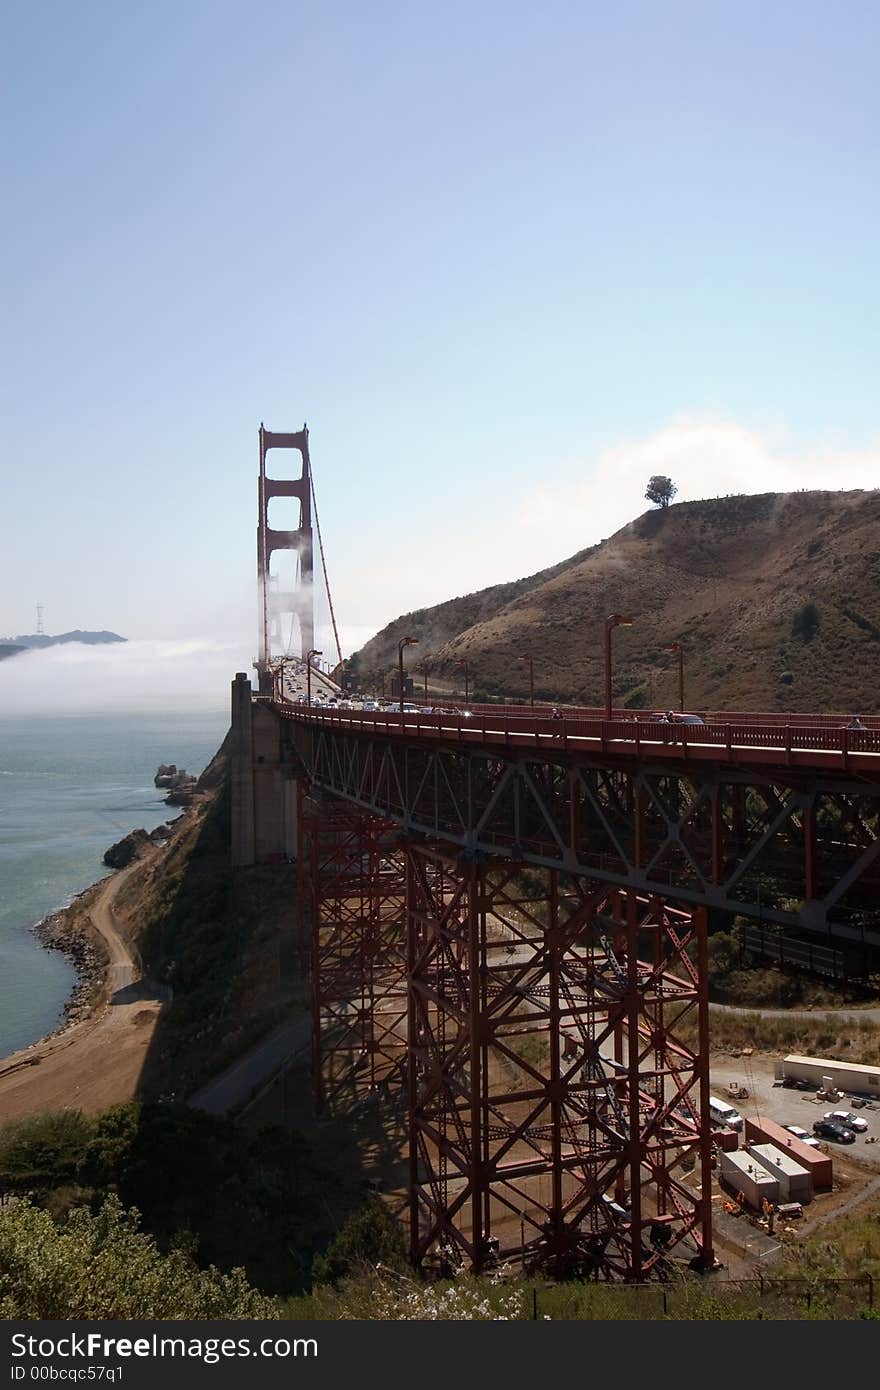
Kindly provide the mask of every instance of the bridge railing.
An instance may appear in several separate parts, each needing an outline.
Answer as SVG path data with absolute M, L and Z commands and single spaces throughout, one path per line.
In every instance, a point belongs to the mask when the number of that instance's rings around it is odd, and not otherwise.
M 602 751 L 627 752 L 645 756 L 716 757 L 720 751 L 741 761 L 749 749 L 777 755 L 780 763 L 809 761 L 809 754 L 838 754 L 831 762 L 845 765 L 854 757 L 880 755 L 880 728 L 858 730 L 815 724 L 774 724 L 746 721 L 692 725 L 651 721 L 643 718 L 553 717 L 522 706 L 457 709 L 450 713 L 401 713 L 397 711 L 317 708 L 284 702 L 275 706 L 282 716 L 324 727 L 352 730 L 371 729 L 393 737 L 399 734 L 458 742 L 501 743 L 510 747 L 535 746 L 551 750 L 587 744 Z M 824 766 L 830 760 L 819 758 Z
M 481 703 L 457 699 L 425 700 L 419 696 L 410 696 L 405 699 L 406 704 L 425 706 L 427 711 L 440 707 L 450 712 L 468 711 L 474 716 L 500 717 L 506 715 L 516 719 L 551 717 L 554 708 L 567 720 L 605 720 L 604 708 L 579 706 L 535 700 L 534 708 L 524 703 Z M 705 721 L 706 727 L 725 726 L 757 728 L 820 728 L 834 730 L 844 730 L 853 718 L 853 714 L 783 712 L 723 711 L 701 708 L 696 710 Z M 660 711 L 633 710 L 622 707 L 613 707 L 612 722 L 637 722 L 643 725 L 657 723 L 653 715 Z M 880 715 L 858 715 L 866 731 L 880 731 Z

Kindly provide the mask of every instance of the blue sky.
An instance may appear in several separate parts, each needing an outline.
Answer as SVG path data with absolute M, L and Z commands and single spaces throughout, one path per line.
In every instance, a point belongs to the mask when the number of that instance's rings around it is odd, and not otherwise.
M 0 634 L 33 629 L 35 601 L 47 603 L 49 629 L 108 626 L 137 639 L 216 639 L 251 657 L 256 647 L 255 551 L 257 428 L 310 428 L 318 498 L 340 618 L 349 648 L 399 612 L 537 569 L 605 535 L 642 510 L 646 471 L 671 471 L 686 497 L 785 486 L 873 486 L 878 472 L 878 6 L 867 3 L 406 4 L 31 3 L 7 9 L 3 51 L 4 213 L 3 457 Z

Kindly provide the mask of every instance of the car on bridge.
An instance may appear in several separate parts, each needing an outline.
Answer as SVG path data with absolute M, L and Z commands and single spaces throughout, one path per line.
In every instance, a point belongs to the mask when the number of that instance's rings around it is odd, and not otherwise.
M 706 721 L 703 717 L 695 714 L 686 714 L 664 711 L 659 711 L 645 716 L 649 722 L 679 725 L 683 724 L 690 725 L 704 725 Z

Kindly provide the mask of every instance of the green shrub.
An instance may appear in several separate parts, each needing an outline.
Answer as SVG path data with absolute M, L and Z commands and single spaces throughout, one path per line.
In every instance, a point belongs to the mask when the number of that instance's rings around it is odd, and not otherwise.
M 399 1224 L 379 1199 L 370 1199 L 363 1208 L 352 1215 L 331 1243 L 324 1255 L 317 1255 L 313 1262 L 313 1282 L 317 1284 L 336 1284 L 340 1279 L 374 1270 L 378 1265 L 397 1270 L 405 1269 L 407 1263 L 403 1235 Z
M 0 1130 L 0 1190 L 15 1191 L 49 1188 L 71 1183 L 77 1179 L 79 1168 L 93 1133 L 93 1121 L 76 1109 L 36 1115 L 9 1123 Z
M 820 617 L 818 607 L 812 602 L 808 602 L 795 614 L 792 623 L 792 635 L 805 643 L 810 642 L 818 631 L 820 626 Z
M 0 1214 L 0 1318 L 5 1320 L 136 1319 L 254 1319 L 279 1317 L 278 1304 L 251 1288 L 241 1268 L 222 1275 L 215 1267 L 200 1271 L 187 1251 L 178 1247 L 163 1255 L 152 1238 L 141 1231 L 138 1212 L 124 1210 L 117 1198 L 109 1197 L 95 1216 L 82 1206 L 72 1211 L 65 1222 L 57 1225 L 48 1213 L 23 1200 Z

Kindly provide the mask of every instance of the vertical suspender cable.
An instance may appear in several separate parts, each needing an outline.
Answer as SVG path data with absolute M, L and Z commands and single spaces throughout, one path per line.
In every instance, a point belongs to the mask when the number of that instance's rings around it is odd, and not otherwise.
M 315 518 L 315 523 L 318 539 L 323 573 L 335 643 L 340 665 L 343 660 L 332 600 L 319 519 L 314 483 L 313 470 L 310 470 L 311 492 Z

